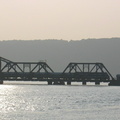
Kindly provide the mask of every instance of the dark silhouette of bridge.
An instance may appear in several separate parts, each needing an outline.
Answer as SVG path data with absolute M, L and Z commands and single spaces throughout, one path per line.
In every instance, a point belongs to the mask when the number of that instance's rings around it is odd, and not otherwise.
M 116 81 L 107 69 L 102 63 L 69 63 L 67 67 L 65 68 L 63 72 L 58 73 L 53 71 L 46 62 L 14 62 L 2 57 L 0 57 L 0 83 L 3 84 L 3 81 L 47 81 L 49 85 L 56 84 L 60 84 L 64 85 L 66 81 L 67 85 L 71 85 L 71 82 L 81 82 L 85 85 L 88 82 L 96 82 L 94 83 L 98 85 L 102 82 L 106 82 L 110 83 L 111 82 Z

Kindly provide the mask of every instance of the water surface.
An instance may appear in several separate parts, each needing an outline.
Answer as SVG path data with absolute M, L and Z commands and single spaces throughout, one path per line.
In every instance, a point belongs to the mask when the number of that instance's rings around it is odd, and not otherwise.
M 104 85 L 99 86 L 91 85 L 84 86 L 80 85 L 64 86 L 59 86 L 37 85 L 17 85 L 19 84 L 13 85 L 7 85 L 3 84 L 5 85 L 0 85 L 0 112 L 1 120 L 119 120 L 120 118 L 120 87 L 116 87 Z

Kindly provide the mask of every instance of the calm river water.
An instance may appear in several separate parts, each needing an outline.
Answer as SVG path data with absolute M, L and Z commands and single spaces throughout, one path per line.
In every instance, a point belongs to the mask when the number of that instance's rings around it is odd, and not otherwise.
M 104 85 L 97 86 L 93 85 L 88 85 L 84 86 L 80 85 L 62 86 L 34 85 L 20 85 L 16 84 L 12 85 L 8 85 L 4 84 L 5 85 L 0 85 L 0 120 L 120 120 L 120 87 L 115 87 Z

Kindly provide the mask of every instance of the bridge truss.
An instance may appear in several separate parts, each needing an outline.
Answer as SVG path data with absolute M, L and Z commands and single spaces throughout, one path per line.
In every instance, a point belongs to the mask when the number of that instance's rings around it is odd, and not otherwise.
M 83 82 L 83 84 L 86 84 L 86 82 L 96 82 L 94 83 L 99 84 L 101 82 L 110 82 L 110 80 L 114 80 L 114 79 L 110 73 L 105 66 L 101 63 L 70 63 L 65 69 L 62 74 L 63 74 L 63 78 L 65 79 L 71 84 L 70 82 L 72 81 Z
M 105 66 L 101 63 L 69 63 L 67 67 L 65 68 L 63 72 L 59 73 L 55 72 L 48 66 L 46 62 L 14 62 L 9 60 L 2 57 L 0 57 L 0 83 L 2 84 L 4 80 L 14 81 L 47 81 L 49 85 L 50 84 L 64 84 L 66 81 L 69 86 L 71 83 L 72 82 L 81 82 L 84 84 L 86 84 L 86 82 L 95 82 L 95 84 L 100 84 L 100 82 L 107 82 L 114 81 L 114 79 L 110 73 Z
M 50 73 L 54 73 L 54 71 L 48 66 L 46 62 L 14 62 L 9 60 L 2 57 L 0 57 L 0 79 L 5 80 L 27 80 L 25 81 L 30 80 L 28 81 L 32 80 L 32 81 L 36 80 L 40 81 L 44 80 L 42 81 L 49 79 L 49 75 Z

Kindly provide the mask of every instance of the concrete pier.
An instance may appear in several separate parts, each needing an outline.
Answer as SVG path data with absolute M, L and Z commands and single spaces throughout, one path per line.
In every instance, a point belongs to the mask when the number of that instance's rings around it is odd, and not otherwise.
M 57 81 L 57 80 L 53 82 L 53 85 L 65 85 L 65 82 L 63 81 Z
M 101 82 L 97 81 L 96 80 L 95 85 L 100 85 L 100 83 Z
M 114 80 L 110 81 L 111 82 L 107 85 L 112 86 L 120 86 L 120 81 L 116 80 Z
M 3 84 L 3 80 L 0 80 L 0 84 Z
M 71 85 L 71 81 L 67 81 L 67 85 Z
M 52 81 L 48 81 L 48 85 L 52 85 Z
M 83 81 L 82 84 L 85 85 L 86 85 L 86 81 Z

